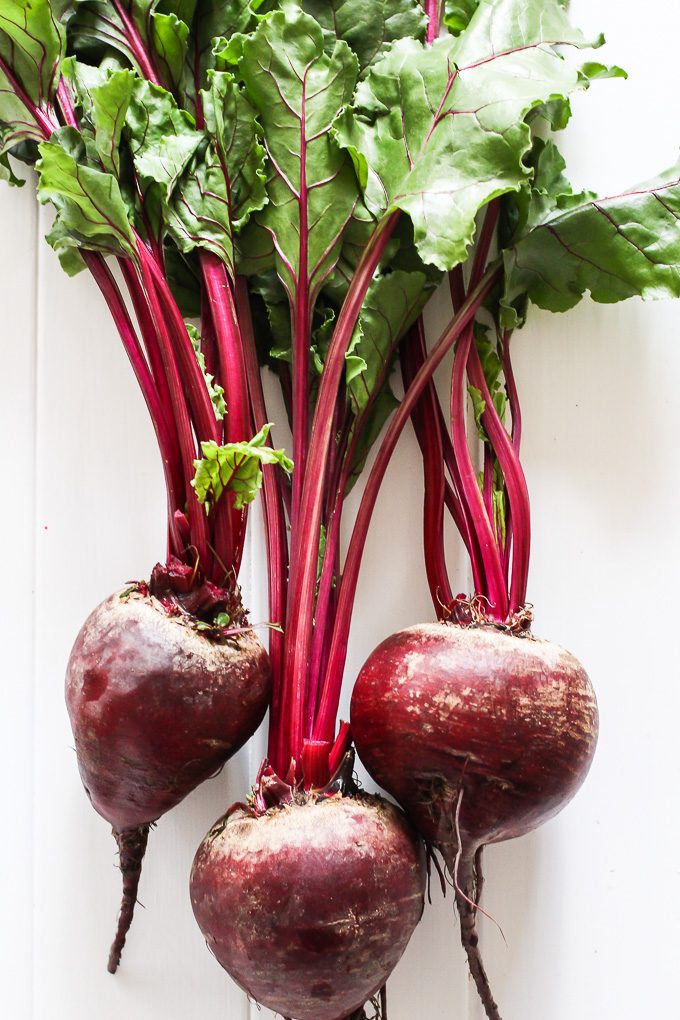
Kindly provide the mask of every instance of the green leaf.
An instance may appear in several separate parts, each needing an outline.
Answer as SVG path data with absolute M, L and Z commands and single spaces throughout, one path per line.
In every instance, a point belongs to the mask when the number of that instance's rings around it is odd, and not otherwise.
M 135 251 L 134 239 L 116 177 L 79 163 L 63 145 L 77 144 L 81 137 L 75 129 L 63 128 L 52 136 L 58 142 L 46 142 L 39 145 L 41 158 L 35 167 L 39 174 L 38 197 L 42 204 L 52 202 L 58 211 L 59 233 L 52 232 L 50 237 L 59 237 L 59 247 L 65 246 L 67 237 L 80 246 L 108 253 L 133 255 Z
M 6 180 L 11 186 L 22 187 L 26 181 L 16 177 L 10 164 L 7 153 L 0 154 L 0 180 Z
M 240 509 L 255 498 L 262 484 L 262 466 L 269 464 L 277 464 L 290 474 L 294 466 L 282 450 L 275 450 L 265 445 L 271 425 L 267 425 L 249 442 L 218 445 L 213 441 L 201 443 L 203 458 L 194 462 L 196 473 L 193 483 L 198 500 L 209 508 L 208 499 L 215 503 L 225 490 L 235 493 L 235 508 Z
M 44 140 L 44 133 L 33 118 L 26 106 L 17 96 L 12 86 L 0 66 L 0 154 L 4 153 L 23 142 L 29 141 L 38 142 Z
M 137 79 L 134 73 L 126 68 L 111 72 L 100 68 L 93 68 L 69 58 L 68 63 L 69 78 L 84 115 L 92 126 L 97 155 L 103 167 L 120 179 L 120 153 L 121 137 L 130 103 Z
M 206 151 L 200 150 L 187 171 L 168 212 L 168 224 L 171 234 L 182 251 L 189 251 L 198 246 L 211 250 L 223 260 L 231 275 L 235 276 L 234 253 L 234 233 L 245 225 L 253 211 L 261 209 L 266 202 L 264 165 L 265 151 L 259 140 L 259 131 L 251 105 L 231 74 L 209 71 L 210 89 L 201 93 L 206 129 L 214 141 Z
M 214 408 L 215 416 L 217 420 L 222 420 L 227 412 L 226 404 L 224 398 L 224 389 L 219 385 L 214 383 L 214 376 L 206 372 L 205 357 L 201 350 L 201 338 L 199 330 L 194 326 L 187 323 L 186 328 L 196 355 L 197 360 L 205 382 L 207 390 Z
M 198 266 L 193 264 L 192 256 L 185 256 L 174 247 L 168 244 L 165 250 L 165 264 L 166 276 L 174 298 L 184 318 L 199 318 L 201 314 L 201 287 L 200 270 Z
M 369 452 L 379 435 L 386 421 L 397 407 L 399 403 L 389 386 L 387 384 L 376 396 L 366 414 L 357 441 L 348 476 L 348 482 L 345 495 L 352 489 L 363 469 Z
M 520 187 L 527 173 L 521 159 L 532 143 L 525 116 L 536 105 L 583 87 L 586 81 L 554 48 L 557 44 L 590 45 L 580 32 L 572 27 L 557 0 L 482 0 L 466 31 L 458 37 L 441 38 L 428 48 L 410 39 L 396 42 L 386 57 L 377 64 L 357 90 L 356 109 L 337 120 L 337 137 L 352 155 L 368 208 L 377 216 L 402 208 L 414 222 L 415 240 L 423 260 L 447 270 L 464 260 L 475 230 L 476 210 L 497 196 Z
M 194 120 L 188 113 L 179 109 L 172 95 L 163 89 L 138 79 L 131 100 L 126 121 L 130 136 L 130 145 L 136 169 L 141 176 L 162 185 L 166 199 L 169 198 L 176 183 L 199 144 L 203 141 L 203 133 L 196 130 Z
M 196 150 L 204 142 L 204 133 L 195 129 L 193 118 L 183 110 L 179 109 L 172 95 L 159 87 L 138 79 L 127 111 L 126 124 L 132 158 L 142 184 L 146 211 L 151 217 L 153 229 L 160 235 L 168 212 L 168 205 L 176 185 Z
M 187 253 L 198 247 L 211 251 L 223 260 L 231 275 L 234 276 L 234 253 L 228 191 L 223 170 L 214 148 L 211 144 L 200 157 L 196 157 L 186 171 L 166 211 L 166 223 L 169 234 L 182 252 Z
M 558 205 L 572 195 L 572 186 L 563 174 L 566 164 L 555 144 L 550 140 L 535 137 L 530 151 L 525 158 L 525 165 L 532 170 L 532 178 L 524 183 L 518 192 L 506 196 L 499 232 L 499 241 L 502 247 L 506 247 L 520 238 L 526 232 L 545 220 Z
M 153 47 L 156 55 L 156 63 L 162 73 L 162 77 L 169 89 L 174 92 L 179 93 L 183 82 L 185 60 L 187 56 L 188 47 L 189 27 L 173 13 L 169 14 L 153 13 L 151 20 L 151 31 Z
M 605 65 L 601 63 L 589 61 L 582 64 L 580 68 L 581 73 L 591 81 L 615 78 L 622 78 L 627 79 L 627 72 L 622 68 L 616 65 Z
M 265 149 L 261 143 L 261 132 L 255 117 L 255 112 L 244 92 L 230 73 L 210 71 L 208 76 L 210 87 L 201 93 L 206 130 L 211 136 L 225 168 L 229 181 L 231 216 L 234 229 L 238 230 L 246 223 L 252 212 L 261 209 L 266 203 Z
M 466 29 L 479 4 L 479 0 L 446 0 L 445 5 L 443 21 L 452 34 L 457 35 Z
M 45 236 L 46 240 L 56 253 L 62 268 L 69 277 L 74 277 L 87 268 L 80 251 L 81 242 L 73 235 L 72 231 L 63 224 L 57 216 L 50 230 Z
M 292 298 L 301 287 L 311 300 L 338 259 L 343 231 L 357 200 L 356 181 L 349 161 L 329 134 L 333 121 L 353 93 L 358 63 L 345 42 L 337 41 L 330 56 L 325 52 L 323 33 L 316 21 L 288 4 L 285 13 L 276 13 L 261 23 L 253 36 L 245 41 L 240 70 L 263 127 L 269 159 L 268 204 L 257 216 L 258 222 L 272 235 L 276 251 L 278 272 Z
M 47 0 L 0 0 L 0 59 L 10 67 L 33 102 L 38 106 L 45 107 L 55 94 L 59 79 L 61 59 L 66 49 L 65 31 Z M 4 116 L 0 108 L 0 117 Z
M 130 44 L 123 22 L 114 4 L 107 0 L 93 0 L 79 3 L 75 12 L 68 24 L 69 50 L 82 58 L 83 62 L 94 65 L 98 65 L 104 56 L 114 50 L 141 75 L 142 71 L 135 57 L 134 51 Z
M 482 416 L 486 408 L 486 403 L 479 389 L 469 384 L 468 392 L 472 402 L 475 422 L 479 435 L 482 440 L 486 440 L 486 434 L 482 424 Z
M 427 19 L 421 5 L 414 0 L 302 0 L 300 7 L 315 19 L 332 39 L 338 38 L 346 41 L 358 58 L 360 74 L 380 57 L 396 39 L 405 38 L 425 39 Z
M 527 297 L 540 307 L 555 311 L 564 311 L 574 306 L 587 290 L 597 302 L 612 303 L 638 294 L 644 299 L 680 296 L 680 163 L 661 175 L 622 194 L 600 199 L 566 195 L 558 199 L 556 208 L 538 225 L 504 253 L 506 277 L 502 324 L 509 328 L 517 325 L 516 311 Z
M 372 280 L 361 310 L 360 317 L 347 353 L 347 370 L 346 374 L 348 395 L 352 409 L 357 417 L 363 413 L 376 391 L 385 383 L 399 340 L 421 311 L 423 299 L 429 296 L 426 291 L 426 277 L 422 274 L 396 271 Z

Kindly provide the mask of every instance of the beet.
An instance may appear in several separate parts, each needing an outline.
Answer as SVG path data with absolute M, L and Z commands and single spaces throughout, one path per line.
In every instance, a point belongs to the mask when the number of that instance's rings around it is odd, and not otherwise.
M 81 779 L 95 809 L 111 823 L 119 848 L 124 891 L 118 934 L 111 951 L 108 970 L 115 972 L 132 915 L 149 825 L 179 802 L 193 789 L 222 766 L 250 737 L 265 715 L 270 693 L 271 671 L 266 651 L 253 632 L 244 632 L 219 643 L 197 628 L 195 618 L 168 613 L 160 600 L 130 589 L 112 595 L 97 607 L 84 624 L 72 650 L 66 674 L 66 700 L 74 735 Z
M 213 826 L 198 850 L 191 877 L 191 897 L 195 916 L 212 953 L 238 984 L 255 1000 L 285 1016 L 305 1020 L 340 1020 L 359 1010 L 383 985 L 400 958 L 422 913 L 425 883 L 424 846 L 399 809 L 380 798 L 367 795 L 317 797 L 296 792 L 294 802 L 259 813 L 239 805 Z
M 491 626 L 461 627 L 439 623 L 413 627 L 390 636 L 369 656 L 356 681 L 351 704 L 351 726 L 359 756 L 374 779 L 400 802 L 427 842 L 440 851 L 457 885 L 456 899 L 461 918 L 462 935 L 472 972 L 490 1018 L 500 1016 L 489 992 L 477 946 L 475 915 L 481 889 L 480 853 L 483 845 L 524 835 L 558 813 L 574 795 L 587 774 L 596 746 L 598 718 L 595 696 L 587 674 L 571 654 L 559 646 L 527 636 L 520 637 Z

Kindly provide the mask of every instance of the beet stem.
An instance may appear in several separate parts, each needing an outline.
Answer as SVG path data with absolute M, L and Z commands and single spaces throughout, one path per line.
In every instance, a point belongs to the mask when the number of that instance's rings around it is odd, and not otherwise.
M 116 935 L 110 951 L 107 969 L 109 973 L 114 974 L 118 967 L 128 931 L 133 917 L 143 860 L 145 854 L 150 826 L 146 824 L 134 829 L 119 833 L 113 830 L 119 849 L 120 869 L 123 876 L 123 896 Z

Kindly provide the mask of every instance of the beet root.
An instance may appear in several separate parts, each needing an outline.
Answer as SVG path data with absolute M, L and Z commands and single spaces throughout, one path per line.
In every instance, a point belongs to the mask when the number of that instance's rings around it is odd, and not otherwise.
M 440 624 L 414 626 L 389 637 L 369 657 L 358 676 L 352 696 L 351 724 L 358 755 L 373 778 L 398 800 L 428 843 L 440 851 L 456 884 L 462 936 L 472 971 L 489 1017 L 500 1020 L 480 959 L 474 923 L 481 885 L 479 866 L 481 846 L 526 834 L 558 813 L 574 795 L 588 772 L 596 746 L 598 719 L 596 700 L 588 676 L 574 657 L 558 645 L 508 633 L 493 627 L 462 627 Z
M 286 1017 L 301 1020 L 337 1020 L 360 1013 L 363 1005 L 382 987 L 401 956 L 422 913 L 425 882 L 424 846 L 399 810 L 380 798 L 364 795 L 349 797 L 338 794 L 324 798 L 300 795 L 289 805 L 271 808 L 259 815 L 239 806 L 213 826 L 197 852 L 191 876 L 191 898 L 196 919 L 213 954 L 234 979 L 253 999 Z
M 270 694 L 271 670 L 266 650 L 251 631 L 219 643 L 204 635 L 184 615 L 169 615 L 157 599 L 130 589 L 107 598 L 88 618 L 76 640 L 66 672 L 66 698 L 82 781 L 95 809 L 112 824 L 119 847 L 124 890 L 118 934 L 112 947 L 109 969 L 115 971 L 133 910 L 149 824 L 182 800 L 196 786 L 218 770 L 250 737 L 264 717 Z

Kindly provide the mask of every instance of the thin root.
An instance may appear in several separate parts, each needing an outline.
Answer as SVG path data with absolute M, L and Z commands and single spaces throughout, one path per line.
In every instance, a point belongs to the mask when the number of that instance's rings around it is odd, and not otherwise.
M 143 859 L 145 854 L 150 826 L 146 824 L 138 828 L 120 833 L 113 830 L 119 849 L 120 868 L 123 878 L 123 896 L 116 935 L 110 951 L 107 969 L 109 973 L 115 973 L 119 965 L 128 930 L 132 921 L 135 906 Z

